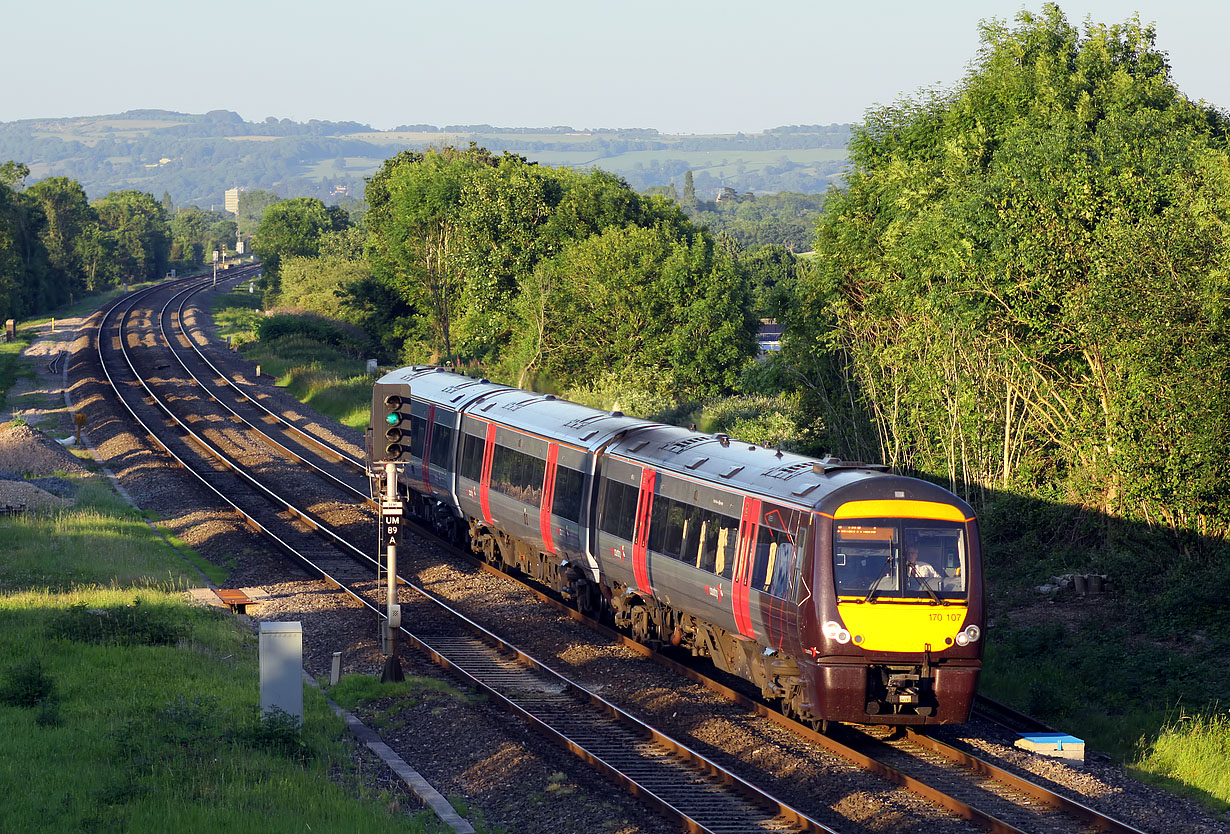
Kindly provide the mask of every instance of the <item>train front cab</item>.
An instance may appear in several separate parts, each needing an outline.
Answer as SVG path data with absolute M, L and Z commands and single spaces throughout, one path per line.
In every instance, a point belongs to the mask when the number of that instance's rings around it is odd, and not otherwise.
M 984 623 L 982 574 L 976 521 L 969 506 L 941 488 L 911 479 L 889 476 L 871 479 L 832 493 L 816 515 L 812 573 L 817 604 L 804 627 L 805 654 L 814 659 L 815 713 L 826 719 L 858 723 L 929 724 L 967 722 L 980 672 Z

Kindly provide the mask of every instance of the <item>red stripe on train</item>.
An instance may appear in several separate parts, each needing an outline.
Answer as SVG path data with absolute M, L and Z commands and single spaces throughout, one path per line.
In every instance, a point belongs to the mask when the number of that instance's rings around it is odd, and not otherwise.
M 747 497 L 744 502 L 737 546 L 737 554 L 732 583 L 732 607 L 737 629 L 743 636 L 755 639 L 755 634 L 750 608 L 750 581 L 754 561 L 761 506 L 762 502 L 758 499 Z
M 489 500 L 489 492 L 496 432 L 496 427 L 494 423 L 487 423 L 483 463 L 481 472 L 479 489 L 481 510 L 485 521 L 489 524 L 494 523 L 490 513 Z
M 543 485 L 540 513 L 540 528 L 546 552 L 552 554 L 556 553 L 551 530 L 551 519 L 555 487 L 559 447 L 558 443 L 549 443 Z
M 642 470 L 633 543 L 633 564 L 635 579 L 639 590 L 647 594 L 653 594 L 647 563 L 647 545 L 656 474 L 655 470 L 646 468 Z

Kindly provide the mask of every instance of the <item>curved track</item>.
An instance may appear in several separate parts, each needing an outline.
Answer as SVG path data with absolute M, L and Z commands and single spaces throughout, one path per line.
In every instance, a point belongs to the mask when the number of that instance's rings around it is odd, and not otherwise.
M 132 294 L 110 310 L 100 326 L 99 357 L 116 394 L 155 442 L 291 556 L 381 615 L 371 523 L 366 535 L 339 535 L 318 507 L 340 502 L 372 504 L 364 463 L 313 433 L 305 421 L 273 411 L 260 403 L 259 385 L 235 381 L 206 356 L 198 314 L 188 301 L 209 283 L 185 281 Z M 412 644 L 511 711 L 693 831 L 830 830 L 527 656 L 414 584 L 398 579 L 409 592 L 415 634 L 401 629 Z M 814 743 L 990 831 L 1138 831 L 1050 789 L 932 738 L 909 731 L 893 737 L 845 728 L 831 736 L 817 733 L 702 673 L 648 649 L 580 615 L 536 589 L 538 596 L 581 622 Z M 315 511 L 301 509 L 303 489 L 285 495 L 291 466 L 309 466 L 322 478 L 309 490 Z M 161 297 L 159 310 L 137 315 L 154 296 Z M 178 368 L 166 374 L 168 350 Z M 428 531 L 417 531 L 425 538 L 448 548 Z M 482 569 L 505 576 L 485 563 Z
M 287 466 L 304 463 L 303 456 L 246 423 L 212 394 L 220 372 L 210 363 L 211 374 L 193 376 L 192 359 L 179 363 L 194 338 L 181 330 L 185 299 L 208 283 L 187 281 L 178 286 L 162 285 L 128 296 L 104 314 L 97 342 L 100 362 L 110 386 L 130 415 L 161 449 L 290 556 L 345 591 L 378 616 L 373 546 L 363 549 L 333 531 L 317 509 L 305 510 L 288 487 Z M 400 582 L 413 595 L 415 633 L 401 629 L 405 639 L 500 704 L 677 821 L 686 830 L 698 832 L 833 831 L 729 771 L 558 674 L 444 604 L 413 583 Z M 330 484 L 313 486 L 314 495 L 328 488 L 341 493 L 354 488 L 329 473 Z M 168 368 L 168 352 L 189 375 L 187 380 Z

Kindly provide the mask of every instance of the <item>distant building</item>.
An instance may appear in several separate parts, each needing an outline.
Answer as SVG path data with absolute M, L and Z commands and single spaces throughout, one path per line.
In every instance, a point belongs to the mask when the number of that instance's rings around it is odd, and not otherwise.
M 780 351 L 783 332 L 783 326 L 772 319 L 762 319 L 757 338 L 759 346 L 759 358 L 763 360 L 773 353 Z
M 336 184 L 331 187 L 330 194 L 331 197 L 344 196 L 349 196 L 349 189 L 348 185 L 340 184 Z
M 226 211 L 237 216 L 239 212 L 239 197 L 241 189 L 237 187 L 225 191 L 225 195 L 224 206 Z

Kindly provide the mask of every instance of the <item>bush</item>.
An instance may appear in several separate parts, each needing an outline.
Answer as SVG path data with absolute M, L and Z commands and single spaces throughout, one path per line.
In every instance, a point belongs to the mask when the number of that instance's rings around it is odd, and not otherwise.
M 792 451 L 807 451 L 810 438 L 803 420 L 797 399 L 780 396 L 745 395 L 715 399 L 706 403 L 697 421 L 699 430 L 711 433 L 723 433 L 742 441 L 767 446 L 775 446 Z
M 311 314 L 296 315 L 281 313 L 264 318 L 257 324 L 257 337 L 263 342 L 297 337 L 332 346 L 352 357 L 362 357 L 373 354 L 374 348 L 370 339 L 361 330 Z
M 267 712 L 254 711 L 254 717 L 242 724 L 231 733 L 231 738 L 236 742 L 257 750 L 261 750 L 288 758 L 301 764 L 305 764 L 313 758 L 313 750 L 303 741 L 301 724 L 298 718 L 277 707 L 273 708 Z
M 155 646 L 177 644 L 184 632 L 184 625 L 173 620 L 171 614 L 156 606 L 143 605 L 138 598 L 132 605 L 107 608 L 89 608 L 84 604 L 73 605 L 66 611 L 55 616 L 48 626 L 48 633 L 54 639 L 63 639 L 81 643 Z
M 13 706 L 30 708 L 54 703 L 54 681 L 43 671 L 41 659 L 37 657 L 32 657 L 7 669 L 0 683 L 0 703 Z
M 678 404 L 679 387 L 671 373 L 643 367 L 627 367 L 619 370 L 606 370 L 591 382 L 569 390 L 564 396 L 568 400 L 602 410 L 618 410 L 631 416 L 646 417 L 674 409 Z

